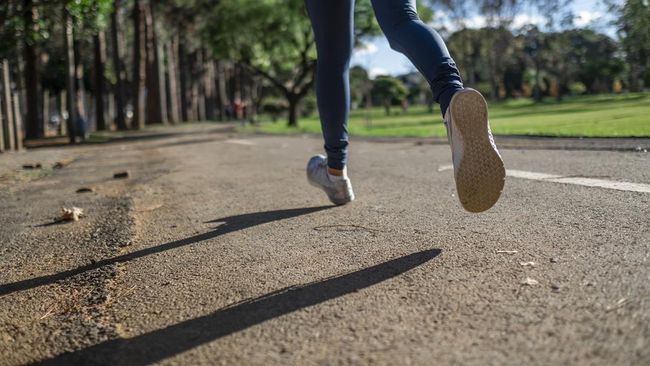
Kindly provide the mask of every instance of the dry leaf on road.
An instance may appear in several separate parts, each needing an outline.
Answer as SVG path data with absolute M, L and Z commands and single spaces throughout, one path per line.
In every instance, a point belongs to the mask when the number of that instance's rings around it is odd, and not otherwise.
M 63 207 L 65 208 L 62 208 L 62 212 L 60 218 L 61 221 L 78 221 L 80 217 L 84 216 L 84 214 L 83 209 L 77 207 L 67 208 Z

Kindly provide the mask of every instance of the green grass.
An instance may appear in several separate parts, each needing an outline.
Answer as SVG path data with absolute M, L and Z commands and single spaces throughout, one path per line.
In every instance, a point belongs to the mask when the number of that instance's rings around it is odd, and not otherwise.
M 550 98 L 543 102 L 536 103 L 529 99 L 520 99 L 490 104 L 490 119 L 493 132 L 499 135 L 574 136 L 591 137 L 650 137 L 650 93 L 634 93 L 636 94 L 587 96 L 569 97 L 558 103 Z M 356 110 L 351 113 L 349 127 L 350 134 L 357 136 L 380 136 L 413 137 L 446 136 L 439 110 L 429 113 L 424 106 L 414 106 L 406 113 L 402 114 L 399 107 L 392 108 L 393 115 L 385 116 L 382 108 L 374 108 L 370 110 Z M 317 116 L 300 118 L 298 129 L 287 127 L 285 120 L 281 119 L 274 123 L 264 118 L 258 126 L 246 126 L 242 131 L 285 134 L 290 133 L 320 133 L 320 123 Z

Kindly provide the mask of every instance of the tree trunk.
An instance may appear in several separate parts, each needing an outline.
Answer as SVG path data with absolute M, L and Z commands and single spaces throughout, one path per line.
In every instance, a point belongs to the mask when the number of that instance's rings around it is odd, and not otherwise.
M 181 115 L 182 121 L 188 121 L 189 117 L 188 104 L 188 83 L 187 56 L 185 51 L 185 47 L 182 38 L 178 45 L 178 61 L 180 77 L 180 93 Z
M 166 123 L 166 113 L 164 113 L 164 107 L 162 89 L 160 81 L 160 74 L 161 68 L 159 63 L 160 59 L 158 52 L 158 44 L 156 32 L 152 1 L 148 0 L 144 10 L 146 44 L 146 124 L 157 123 Z
M 62 90 L 57 94 L 56 98 L 57 108 L 59 112 L 59 124 L 57 134 L 60 136 L 65 136 L 67 133 L 66 119 L 64 117 L 67 113 L 66 90 Z
M 541 102 L 543 98 L 542 96 L 540 84 L 540 62 L 536 60 L 535 63 L 535 84 L 533 92 L 534 100 L 540 102 Z
M 191 91 L 190 97 L 191 105 L 190 112 L 187 117 L 192 121 L 200 120 L 199 107 L 199 84 L 192 76 Z
M 114 91 L 116 114 L 115 122 L 118 130 L 126 130 L 127 128 L 125 108 L 126 108 L 126 95 L 125 80 L 126 78 L 124 66 L 122 61 L 124 52 L 123 51 L 123 42 L 120 31 L 120 25 L 119 12 L 121 0 L 114 0 L 114 11 L 111 17 L 111 33 L 113 53 L 112 54 L 113 63 L 116 79 L 115 89 Z
M 7 118 L 3 116 L 3 109 L 1 101 L 0 104 L 0 152 L 4 152 L 5 150 L 5 131 L 4 133 L 5 128 L 4 126 L 6 119 Z
M 498 66 L 497 65 L 497 61 L 498 57 L 494 48 L 496 41 L 495 39 L 491 39 L 489 47 L 492 47 L 489 58 L 488 67 L 489 65 L 491 91 L 490 96 L 492 100 L 497 101 L 500 99 L 499 90 L 499 79 L 497 71 Z
M 199 121 L 206 121 L 206 82 L 205 82 L 207 70 L 205 68 L 205 53 L 203 48 L 199 48 L 197 51 L 197 58 L 195 63 L 199 72 L 197 76 L 196 85 L 197 94 L 196 96 L 197 100 L 198 118 Z
M 76 142 L 76 128 L 75 124 L 76 118 L 76 110 L 74 104 L 76 99 L 75 76 L 75 72 L 74 41 L 72 21 L 66 9 L 64 8 L 64 19 L 65 24 L 64 31 L 65 48 L 66 82 L 66 107 L 68 116 L 65 120 L 68 135 L 70 143 L 73 144 Z
M 217 83 L 218 87 L 218 99 L 219 119 L 224 122 L 227 118 L 226 110 L 228 105 L 228 101 L 226 85 L 226 77 L 225 66 L 223 61 L 217 61 L 217 69 L 218 79 Z
M 255 77 L 251 77 L 249 86 L 250 94 L 249 117 L 249 121 L 254 124 L 257 122 L 257 115 L 260 98 L 261 94 L 258 88 L 259 87 L 257 81 Z
M 104 65 L 106 61 L 105 42 L 104 32 L 100 32 L 94 36 L 94 57 L 95 85 L 94 84 L 95 113 L 96 129 L 102 131 L 107 129 L 105 117 L 104 98 L 105 85 L 104 80 Z
M 43 87 L 42 99 L 43 103 L 42 104 L 43 109 L 42 110 L 43 117 L 42 120 L 43 136 L 47 136 L 47 130 L 49 120 L 50 110 L 50 94 L 48 89 L 44 88 Z
M 38 58 L 34 41 L 30 35 L 38 31 L 38 16 L 37 9 L 32 0 L 23 0 L 23 19 L 27 35 L 23 37 L 23 55 L 25 62 L 24 74 L 26 93 L 26 138 L 39 138 L 43 136 L 43 132 L 40 115 L 38 68 Z
M 242 119 L 242 107 L 241 109 L 242 102 L 241 79 L 241 73 L 240 71 L 241 65 L 235 64 L 232 70 L 232 74 L 231 83 L 233 91 L 233 96 L 232 100 L 235 107 L 234 113 L 235 119 L 239 120 Z
M 198 111 L 198 87 L 196 71 L 196 66 L 197 52 L 195 51 L 190 55 L 190 59 L 188 63 L 190 65 L 190 69 L 188 73 L 189 87 L 189 101 L 188 116 L 188 120 L 193 121 L 197 121 Z
M 645 72 L 646 74 L 645 66 L 647 63 L 647 58 L 645 52 L 641 51 L 638 51 L 637 60 L 630 61 L 630 74 L 629 87 L 631 92 L 638 92 L 642 91 L 645 85 Z
M 86 97 L 84 79 L 84 68 L 81 49 L 81 40 L 75 39 L 73 43 L 74 52 L 75 74 L 76 100 L 74 100 L 77 119 L 72 122 L 76 124 L 76 127 L 77 136 L 84 140 L 88 131 L 88 124 L 86 110 Z
M 291 94 L 287 95 L 288 107 L 288 127 L 298 127 L 298 118 L 297 120 L 298 112 L 298 105 L 300 101 L 299 97 L 295 95 Z
M 168 42 L 165 48 L 167 63 L 167 73 L 168 83 L 167 81 L 168 92 L 169 120 L 173 123 L 178 123 L 181 121 L 179 107 L 179 97 L 177 69 L 176 54 L 175 50 L 177 41 L 175 36 L 172 41 Z
M 4 129 L 5 131 L 5 125 L 6 117 L 3 116 L 3 110 L 2 103 L 0 100 L 0 152 L 4 152 L 5 150 L 5 134 Z
M 14 93 L 13 103 L 14 113 L 13 136 L 15 143 L 15 150 L 22 150 L 23 146 L 23 136 L 22 129 L 23 131 L 23 126 L 20 108 L 20 99 L 18 93 Z
M 134 35 L 134 51 L 133 74 L 133 114 L 132 129 L 143 129 L 145 126 L 145 96 L 146 60 L 146 42 L 145 21 L 146 7 L 142 0 L 136 0 L 133 9 Z
M 5 144 L 4 142 L 5 149 L 10 150 L 14 150 L 13 131 L 13 118 L 11 98 L 11 86 L 8 60 L 4 59 L 2 65 L 3 103 L 0 104 L 4 104 L 5 118 L 3 126 L 2 126 Z
M 500 98 L 500 92 L 497 77 L 495 76 L 491 76 L 490 81 L 491 79 L 491 99 L 497 102 Z
M 164 58 L 164 47 L 162 44 L 158 43 L 156 50 L 157 57 L 158 81 L 159 88 L 158 93 L 160 96 L 160 104 L 161 122 L 166 125 L 169 122 L 168 103 L 169 102 L 166 91 L 167 90 L 166 85 L 165 71 Z
M 216 120 L 216 100 L 215 83 L 216 79 L 215 70 L 215 65 L 213 59 L 204 60 L 205 66 L 204 89 L 205 87 L 205 107 L 206 119 L 212 121 Z

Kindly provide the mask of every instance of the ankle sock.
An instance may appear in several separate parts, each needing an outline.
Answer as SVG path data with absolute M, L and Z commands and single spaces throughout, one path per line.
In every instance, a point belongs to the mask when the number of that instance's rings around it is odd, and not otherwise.
M 338 170 L 327 167 L 327 174 L 330 179 L 334 181 L 339 180 L 344 180 L 346 177 L 346 173 L 345 168 L 342 170 Z

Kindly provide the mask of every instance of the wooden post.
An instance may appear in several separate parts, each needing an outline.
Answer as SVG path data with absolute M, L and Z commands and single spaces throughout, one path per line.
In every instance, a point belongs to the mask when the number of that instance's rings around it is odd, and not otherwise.
M 6 119 L 5 124 L 4 137 L 6 142 L 5 147 L 9 150 L 13 150 L 15 147 L 14 140 L 13 136 L 14 136 L 13 128 L 14 124 L 13 117 L 13 106 L 11 98 L 11 86 L 9 74 L 9 64 L 8 60 L 4 59 L 3 62 L 3 70 L 2 74 L 3 84 L 3 94 L 4 104 L 6 112 Z

